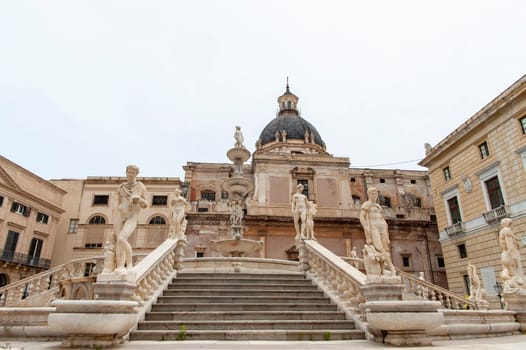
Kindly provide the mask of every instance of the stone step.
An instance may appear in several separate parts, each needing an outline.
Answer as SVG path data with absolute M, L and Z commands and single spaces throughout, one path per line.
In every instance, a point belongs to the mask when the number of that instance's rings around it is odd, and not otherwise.
M 312 290 L 290 290 L 286 289 L 282 290 L 247 290 L 243 288 L 239 288 L 237 289 L 187 289 L 183 290 L 175 289 L 171 289 L 165 290 L 163 296 L 173 296 L 182 297 L 199 296 L 216 297 L 220 296 L 225 297 L 225 296 L 238 297 L 265 297 L 265 298 L 278 296 L 297 297 L 316 297 L 320 298 L 325 296 L 322 291 Z
M 177 277 L 172 280 L 171 283 L 172 285 L 176 285 L 188 283 L 198 284 L 202 285 L 217 284 L 233 285 L 246 284 L 250 285 L 259 284 L 299 284 L 310 285 L 311 281 L 305 279 L 285 278 L 265 278 L 259 277 L 249 278 L 251 277 L 244 278 L 240 277 L 234 278 L 217 278 L 205 279 L 199 278 Z
M 202 312 L 209 311 L 292 311 L 336 311 L 337 309 L 336 305 L 326 302 L 322 304 L 305 303 L 287 304 L 261 303 L 245 303 L 241 304 L 221 303 L 200 303 L 191 302 L 187 303 L 168 303 L 162 304 L 158 303 L 151 306 L 153 312 L 198 311 Z
M 138 330 L 164 330 L 177 331 L 185 327 L 187 331 L 202 330 L 271 330 L 286 330 L 301 329 L 310 330 L 314 329 L 319 330 L 329 330 L 354 329 L 354 322 L 351 320 L 264 320 L 253 320 L 249 322 L 241 320 L 239 321 L 189 321 L 185 322 L 177 321 L 147 321 L 139 322 Z
M 260 297 L 256 296 L 184 296 L 160 296 L 156 302 L 161 304 L 166 303 L 197 303 L 236 304 L 257 303 L 266 304 L 264 303 L 279 304 L 296 304 L 300 303 L 327 304 L 331 301 L 325 297 L 300 297 L 290 296 L 283 295 L 285 296 L 264 296 Z
M 239 278 L 248 279 L 260 278 L 269 279 L 291 279 L 304 280 L 306 279 L 303 273 L 287 273 L 283 274 L 263 273 L 198 273 L 190 273 L 184 272 L 178 274 L 176 278 L 187 278 L 212 280 L 215 279 L 235 279 Z
M 196 331 L 191 331 L 143 330 L 137 330 L 130 334 L 130 340 L 154 340 L 158 341 L 177 340 L 257 340 L 307 341 L 332 340 L 342 340 L 365 339 L 364 332 L 360 330 L 305 330 L 301 329 L 291 330 L 276 330 L 271 330 L 228 331 L 220 330 Z
M 231 289 L 234 287 L 239 290 L 239 289 L 248 290 L 253 290 L 257 291 L 262 290 L 309 290 L 314 291 L 318 290 L 318 287 L 309 283 L 310 284 L 276 284 L 272 283 L 266 284 L 255 284 L 251 285 L 247 284 L 243 285 L 236 285 L 220 283 L 211 283 L 206 284 L 206 288 L 215 289 L 215 290 L 224 289 Z M 179 283 L 177 284 L 169 284 L 167 290 L 199 289 L 203 291 L 204 283 Z
M 218 320 L 222 321 L 233 320 L 292 320 L 345 320 L 345 314 L 335 311 L 330 312 L 324 311 L 276 311 L 272 312 L 268 311 L 249 311 L 227 312 L 218 312 L 150 312 L 146 314 L 145 321 L 156 321 L 169 320 L 185 322 L 199 320 Z

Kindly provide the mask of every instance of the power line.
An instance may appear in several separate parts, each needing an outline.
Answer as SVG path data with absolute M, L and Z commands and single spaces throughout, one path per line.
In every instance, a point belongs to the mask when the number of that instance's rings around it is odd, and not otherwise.
M 420 161 L 424 158 L 420 158 L 418 159 L 417 159 L 405 161 L 393 163 L 389 163 L 372 165 L 368 165 L 362 166 L 358 165 L 358 166 L 353 164 L 352 166 L 354 167 L 363 168 L 370 168 L 382 166 L 390 166 L 404 164 Z

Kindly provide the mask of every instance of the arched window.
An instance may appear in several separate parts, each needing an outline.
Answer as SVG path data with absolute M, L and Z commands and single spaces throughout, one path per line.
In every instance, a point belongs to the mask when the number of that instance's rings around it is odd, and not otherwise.
M 154 216 L 149 222 L 150 225 L 165 225 L 166 223 L 165 219 L 163 217 L 158 215 L 159 216 Z
M 104 217 L 100 215 L 95 215 L 89 220 L 89 224 L 106 224 L 106 221 Z

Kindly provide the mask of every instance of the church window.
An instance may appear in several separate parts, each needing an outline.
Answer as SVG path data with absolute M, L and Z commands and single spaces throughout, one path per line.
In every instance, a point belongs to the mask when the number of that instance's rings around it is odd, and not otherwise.
M 201 191 L 201 200 L 214 201 L 215 201 L 216 193 L 212 191 Z
M 105 218 L 103 216 L 99 215 L 95 215 L 89 220 L 89 224 L 106 224 Z
M 162 225 L 166 224 L 166 223 L 165 219 L 161 216 L 157 215 L 158 216 L 154 216 L 149 222 L 150 225 Z
M 152 206 L 166 206 L 168 201 L 168 197 L 165 195 L 153 195 L 152 200 Z
M 301 184 L 303 187 L 303 192 L 302 192 L 305 196 L 309 197 L 309 185 L 308 180 L 300 179 L 297 180 L 297 185 Z
M 94 195 L 93 205 L 108 205 L 109 199 L 109 195 Z

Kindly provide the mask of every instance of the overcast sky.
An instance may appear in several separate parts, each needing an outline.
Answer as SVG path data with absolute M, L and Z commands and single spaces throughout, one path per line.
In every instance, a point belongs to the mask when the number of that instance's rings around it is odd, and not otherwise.
M 187 162 L 228 162 L 226 151 L 234 145 L 235 124 L 242 127 L 246 145 L 251 151 L 263 127 L 275 117 L 278 96 L 284 92 L 286 76 L 290 77 L 290 90 L 298 96 L 302 115 L 317 128 L 332 155 L 349 157 L 353 167 L 375 167 L 425 170 L 411 161 L 424 157 L 424 143 L 436 144 L 526 72 L 526 1 L 268 1 L 92 1 L 13 1 L 0 1 L 0 154 L 44 178 L 84 178 L 88 176 L 123 176 L 126 164 L 135 163 L 141 167 L 141 176 L 184 176 L 182 166 Z

